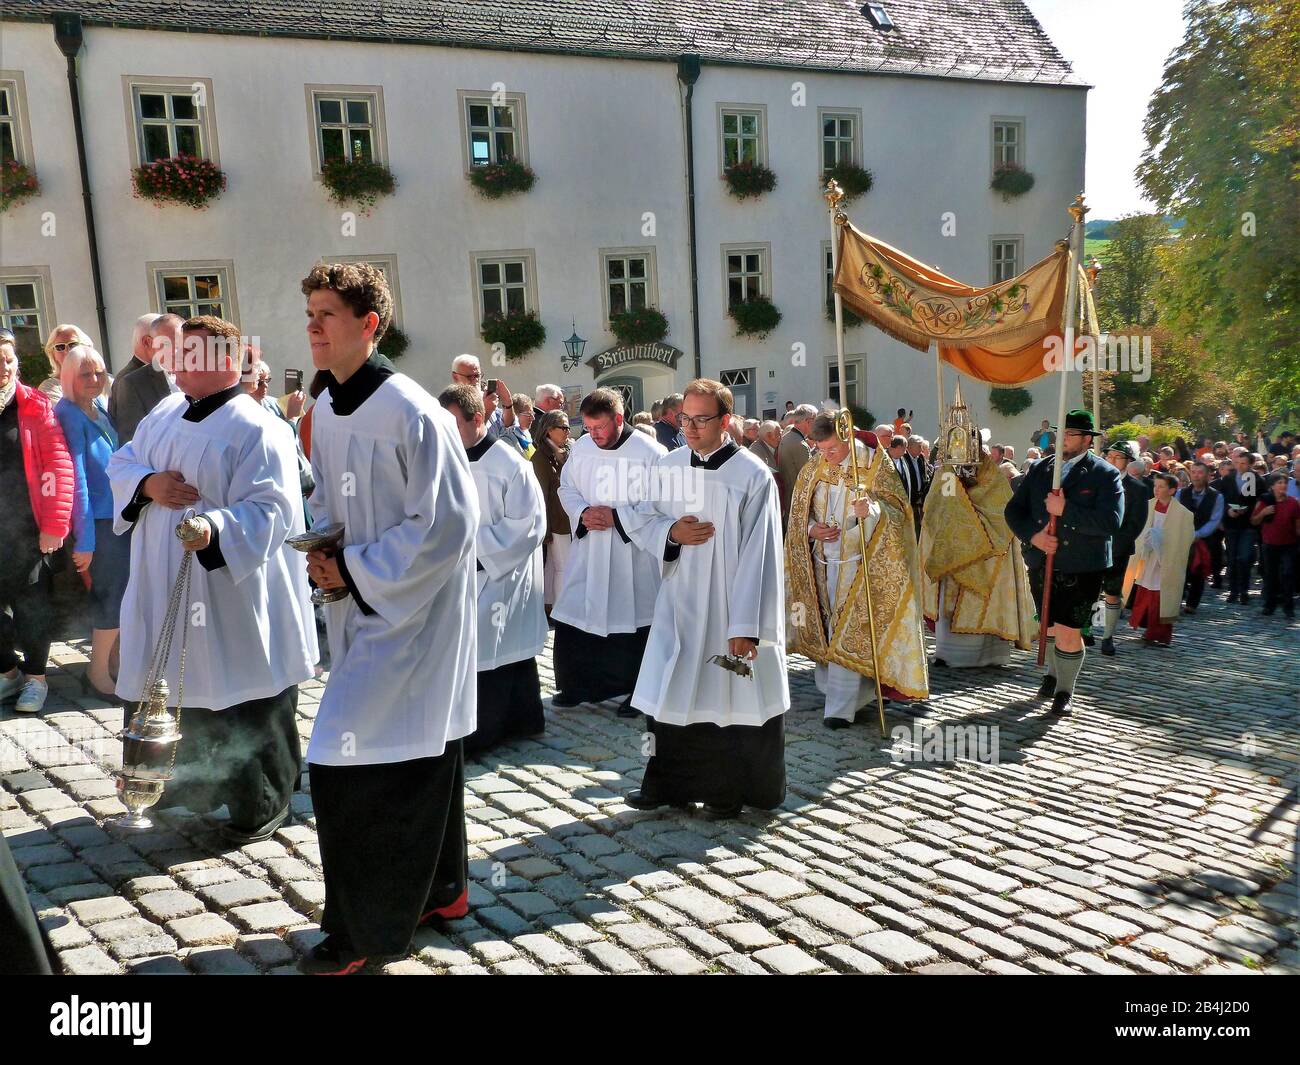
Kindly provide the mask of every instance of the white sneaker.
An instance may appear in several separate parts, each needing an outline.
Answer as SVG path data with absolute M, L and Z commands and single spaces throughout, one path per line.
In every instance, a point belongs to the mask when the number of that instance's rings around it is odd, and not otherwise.
M 44 680 L 39 680 L 32 678 L 26 678 L 18 697 L 15 707 L 16 712 L 25 713 L 37 713 L 43 708 L 49 691 L 48 683 Z
M 7 700 L 21 690 L 25 682 L 24 674 L 19 670 L 15 670 L 13 677 L 0 674 L 0 702 Z

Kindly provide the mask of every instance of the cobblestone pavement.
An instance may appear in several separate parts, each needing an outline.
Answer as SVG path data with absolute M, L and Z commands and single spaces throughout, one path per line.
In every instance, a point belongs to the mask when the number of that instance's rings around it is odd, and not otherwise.
M 618 719 L 611 704 L 549 714 L 545 738 L 512 744 L 467 767 L 472 912 L 441 934 L 421 930 L 412 957 L 386 967 L 390 973 L 816 973 L 1072 973 L 1300 973 L 1296 865 L 1297 807 L 1286 797 L 1297 776 L 1296 628 L 1214 600 L 1178 625 L 1172 650 L 1145 649 L 1124 623 L 1116 659 L 1089 654 L 1072 718 L 1049 718 L 1033 697 L 1039 680 L 1030 655 L 1017 652 L 1007 670 L 935 671 L 933 700 L 889 715 L 929 755 L 926 725 L 998 727 L 998 762 L 910 760 L 902 743 L 882 743 L 875 724 L 834 732 L 823 728 L 809 662 L 791 659 L 793 708 L 787 719 L 788 800 L 779 811 L 720 822 L 678 811 L 636 812 L 620 801 L 642 772 L 640 721 Z M 323 895 L 310 794 L 294 796 L 295 820 L 266 842 L 227 851 L 214 830 L 220 818 L 163 813 L 154 832 L 118 837 L 102 820 L 119 811 L 111 772 L 123 710 L 80 695 L 81 645 L 58 644 L 49 705 L 40 717 L 0 710 L 0 822 L 46 928 L 70 973 L 291 973 L 296 956 L 321 937 L 312 917 Z M 321 685 L 312 682 L 300 694 L 301 734 L 309 735 Z M 545 690 L 551 683 L 549 650 L 541 662 Z

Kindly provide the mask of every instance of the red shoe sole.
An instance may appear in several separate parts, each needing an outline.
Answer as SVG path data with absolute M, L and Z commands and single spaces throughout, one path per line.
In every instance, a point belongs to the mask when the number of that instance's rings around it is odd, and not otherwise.
M 465 917 L 468 913 L 468 890 L 467 887 L 454 902 L 444 907 L 436 908 L 425 913 L 420 917 L 419 924 L 423 924 L 436 917 L 450 920 Z

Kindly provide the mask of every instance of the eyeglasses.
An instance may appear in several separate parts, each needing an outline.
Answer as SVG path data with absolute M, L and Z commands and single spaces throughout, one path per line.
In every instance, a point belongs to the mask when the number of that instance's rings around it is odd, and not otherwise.
M 481 380 L 482 376 L 481 372 L 477 371 L 471 374 L 457 371 L 453 371 L 453 376 L 463 378 L 468 381 L 477 382 Z
M 690 416 L 683 414 L 678 414 L 673 421 L 681 428 L 693 424 L 696 429 L 703 429 L 713 420 L 720 419 L 723 415 L 703 416 L 705 415 Z

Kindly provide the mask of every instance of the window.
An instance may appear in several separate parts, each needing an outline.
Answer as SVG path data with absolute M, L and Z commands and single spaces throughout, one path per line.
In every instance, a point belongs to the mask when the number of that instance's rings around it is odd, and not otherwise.
M 466 173 L 474 168 L 514 159 L 527 164 L 526 111 L 524 93 L 494 93 L 483 91 L 459 90 L 458 97 L 462 135 L 462 151 Z
M 55 321 L 50 294 L 50 277 L 47 269 L 26 267 L 0 270 L 0 327 L 9 329 L 15 334 L 16 352 L 21 357 L 41 354 L 44 337 Z
M 861 9 L 861 13 L 867 17 L 876 28 L 885 31 L 893 30 L 895 26 L 882 3 L 865 3 Z
M 312 135 L 313 164 L 317 175 L 323 163 L 338 160 L 386 163 L 387 157 L 382 88 L 375 86 L 342 86 L 308 85 L 306 89 Z
M 320 263 L 340 262 L 358 263 L 363 262 L 379 270 L 383 275 L 388 285 L 393 303 L 393 324 L 401 328 L 402 323 L 400 289 L 397 267 L 397 256 L 393 254 L 374 254 L 372 255 L 349 255 L 322 257 Z
M 605 318 L 620 312 L 658 306 L 658 299 L 654 248 L 614 248 L 601 250 L 601 264 Z
M 771 296 L 770 265 L 770 244 L 758 245 L 724 245 L 723 250 L 723 261 L 726 290 L 726 308 L 741 302 L 747 302 L 760 295 Z
M 1016 276 L 1021 270 L 1020 237 L 996 237 L 991 240 L 991 271 L 992 283 L 996 284 Z
M 748 107 L 719 105 L 719 125 L 721 136 L 721 170 L 740 162 L 750 162 L 766 164 L 766 149 L 764 137 L 766 107 Z
M 476 254 L 473 258 L 475 288 L 477 295 L 478 325 L 490 314 L 505 314 L 513 312 L 537 312 L 535 256 L 532 250 Z
M 824 172 L 841 163 L 857 163 L 860 156 L 858 137 L 860 122 L 860 113 L 824 111 L 819 109 L 819 118 L 821 125 L 821 159 Z
M 213 109 L 212 80 L 207 78 L 159 78 L 140 76 L 123 76 L 123 83 L 128 103 L 132 132 L 132 162 L 134 166 L 184 155 L 196 156 L 217 163 L 215 118 Z
M 833 256 L 832 249 L 829 241 L 822 241 L 824 264 L 824 293 L 825 301 L 828 305 L 832 302 L 834 293 L 833 286 L 834 275 Z
M 1006 164 L 1024 166 L 1023 137 L 1023 124 L 1022 120 L 993 119 L 993 165 L 994 169 Z
M 30 132 L 27 120 L 25 85 L 21 72 L 0 71 L 0 162 L 15 161 L 30 167 L 33 163 Z
M 845 386 L 846 398 L 842 399 L 840 395 L 838 366 L 837 359 L 828 359 L 827 364 L 827 395 L 838 404 L 860 406 L 860 385 L 862 364 L 860 360 L 850 360 L 845 362 Z
M 154 309 L 159 313 L 174 313 L 186 318 L 202 315 L 213 315 L 238 324 L 238 318 L 233 287 L 233 262 L 228 261 L 154 263 L 148 264 L 154 296 Z

